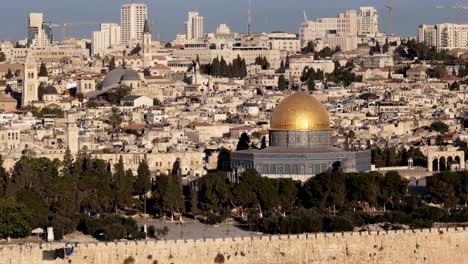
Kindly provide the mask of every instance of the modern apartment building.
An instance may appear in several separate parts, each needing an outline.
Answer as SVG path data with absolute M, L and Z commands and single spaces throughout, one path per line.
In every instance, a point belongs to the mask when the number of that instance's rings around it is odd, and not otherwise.
M 50 46 L 53 40 L 52 29 L 50 23 L 43 23 L 43 13 L 30 13 L 28 21 L 28 32 L 27 43 L 29 47 L 40 48 Z
M 360 7 L 360 10 L 358 20 L 358 35 L 367 36 L 374 36 L 379 33 L 379 16 L 377 10 L 373 7 Z
M 313 41 L 319 38 L 326 38 L 330 36 L 349 37 L 356 37 L 359 35 L 370 36 L 374 36 L 378 34 L 379 30 L 378 14 L 376 9 L 373 7 L 361 7 L 359 12 L 355 10 L 350 10 L 340 13 L 338 13 L 336 17 L 319 18 L 314 21 L 307 20 L 300 25 L 299 33 L 302 47 L 306 46 L 309 41 Z
M 429 25 L 420 25 L 418 29 L 418 41 L 424 43 L 428 45 L 433 46 L 440 50 L 446 49 L 463 48 L 468 48 L 468 24 L 463 24 L 443 23 L 445 24 Z
M 102 54 L 107 49 L 121 44 L 121 28 L 118 24 L 114 23 L 102 23 L 99 31 L 93 32 L 92 39 L 92 55 L 98 54 Z
M 437 29 L 436 25 L 420 25 L 418 29 L 418 41 L 426 44 L 427 45 L 436 47 L 437 45 Z
M 200 16 L 199 12 L 190 11 L 189 13 L 188 11 L 188 19 L 185 23 L 185 30 L 186 38 L 187 40 L 198 39 L 203 38 L 204 34 L 204 20 L 203 16 Z
M 132 3 L 128 4 L 121 5 L 121 42 L 126 45 L 130 45 L 138 43 L 142 43 L 143 39 L 143 31 L 145 22 L 148 16 L 146 4 L 140 3 Z

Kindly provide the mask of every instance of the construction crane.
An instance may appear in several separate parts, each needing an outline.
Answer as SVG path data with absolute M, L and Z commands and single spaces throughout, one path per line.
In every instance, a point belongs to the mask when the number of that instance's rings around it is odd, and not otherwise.
M 250 0 L 248 2 L 248 27 L 247 25 L 248 29 L 247 29 L 249 36 L 252 32 L 252 26 L 253 28 L 252 23 L 252 1 Z
M 59 27 L 61 32 L 61 39 L 64 40 L 65 40 L 66 34 L 66 28 L 70 26 L 89 26 L 100 25 L 100 23 L 96 22 L 71 22 L 71 23 L 53 24 L 49 25 L 52 27 Z
M 463 24 L 464 22 L 464 14 L 465 10 L 468 10 L 468 6 L 467 6 L 460 4 L 456 4 L 451 6 L 447 6 L 441 5 L 435 7 L 438 9 L 455 9 L 457 13 L 458 21 L 459 24 Z
M 390 0 L 385 4 L 384 5 L 387 10 L 388 18 L 387 24 L 387 28 L 388 34 L 392 34 L 393 28 L 393 4 L 391 0 Z

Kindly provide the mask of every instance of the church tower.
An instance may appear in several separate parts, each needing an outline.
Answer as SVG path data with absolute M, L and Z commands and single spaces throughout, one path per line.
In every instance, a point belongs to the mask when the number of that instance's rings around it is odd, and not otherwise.
M 152 65 L 152 36 L 148 22 L 148 20 L 145 20 L 143 35 L 143 63 L 144 67 L 151 67 Z
M 36 61 L 29 55 L 28 55 L 25 62 L 24 69 L 24 79 L 22 97 L 22 107 L 30 105 L 33 101 L 38 100 L 38 87 L 39 89 L 38 73 Z

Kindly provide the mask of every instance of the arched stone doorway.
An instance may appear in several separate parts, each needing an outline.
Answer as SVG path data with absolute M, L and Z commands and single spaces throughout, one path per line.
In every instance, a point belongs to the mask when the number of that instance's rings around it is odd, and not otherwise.
M 447 169 L 447 164 L 446 159 L 445 157 L 441 157 L 439 163 L 440 168 L 439 171 L 446 171 Z
M 453 158 L 450 156 L 447 158 L 447 170 L 451 170 L 451 167 L 454 162 Z
M 433 160 L 432 163 L 432 171 L 439 171 L 439 159 L 437 158 Z

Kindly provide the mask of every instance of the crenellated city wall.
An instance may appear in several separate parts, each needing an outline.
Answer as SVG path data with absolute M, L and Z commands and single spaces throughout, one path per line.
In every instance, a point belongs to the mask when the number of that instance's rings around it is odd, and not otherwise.
M 448 228 L 442 229 L 400 230 L 396 231 L 374 232 L 356 232 L 317 234 L 285 235 L 274 235 L 270 236 L 198 240 L 146 241 L 88 243 L 74 244 L 52 243 L 15 245 L 0 245 L 0 264 L 53 264 L 70 263 L 133 264 L 148 263 L 152 264 L 177 263 L 187 264 L 192 263 L 319 263 L 418 263 L 450 264 L 468 263 L 468 228 Z M 53 250 L 65 247 L 74 247 L 71 255 L 53 260 L 47 260 Z

